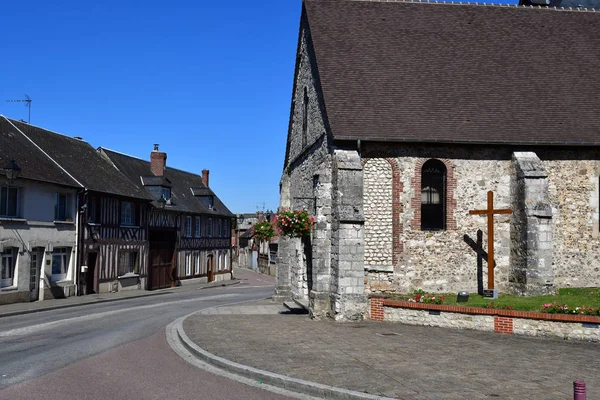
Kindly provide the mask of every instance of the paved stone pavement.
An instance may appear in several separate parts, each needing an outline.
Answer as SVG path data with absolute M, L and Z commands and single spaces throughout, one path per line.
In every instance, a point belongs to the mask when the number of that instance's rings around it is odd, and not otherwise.
M 210 309 L 187 318 L 183 324 L 184 331 L 192 341 L 205 350 L 223 358 L 266 371 L 336 387 L 388 397 L 404 399 L 553 399 L 571 399 L 573 394 L 573 380 L 584 379 L 587 385 L 587 400 L 600 399 L 600 343 L 570 342 L 553 339 L 522 337 L 484 332 L 404 325 L 396 323 L 382 322 L 339 323 L 311 320 L 305 315 L 285 314 L 282 306 L 264 300 L 240 305 Z

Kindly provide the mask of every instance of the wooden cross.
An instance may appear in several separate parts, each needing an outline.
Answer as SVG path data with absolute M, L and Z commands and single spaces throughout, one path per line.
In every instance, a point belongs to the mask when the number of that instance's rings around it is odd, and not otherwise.
M 494 254 L 494 229 L 493 216 L 496 214 L 512 214 L 512 209 L 503 209 L 495 210 L 493 207 L 493 192 L 488 190 L 487 197 L 487 210 L 470 210 L 468 214 L 483 215 L 487 215 L 487 222 L 488 238 L 487 242 L 488 246 L 488 289 L 494 289 L 494 269 L 495 265 Z

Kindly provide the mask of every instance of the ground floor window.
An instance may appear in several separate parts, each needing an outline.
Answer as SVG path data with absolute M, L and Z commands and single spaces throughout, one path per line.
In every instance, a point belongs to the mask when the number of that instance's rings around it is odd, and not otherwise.
M 70 249 L 65 247 L 58 247 L 53 250 L 52 256 L 52 281 L 58 281 L 66 279 L 68 270 L 69 261 Z
M 6 249 L 2 252 L 1 267 L 1 276 L 0 287 L 8 287 L 12 286 L 17 282 L 14 282 L 15 268 L 16 259 L 14 250 L 9 248 L 10 249 Z
M 138 274 L 139 270 L 139 253 L 136 251 L 123 251 L 119 253 L 118 268 L 118 275 L 121 276 L 128 274 Z
M 192 252 L 188 251 L 185 254 L 185 276 L 189 276 L 191 275 L 192 259 Z
M 194 251 L 194 275 L 199 275 L 200 273 L 200 262 L 201 264 L 200 256 L 200 252 L 198 251 Z

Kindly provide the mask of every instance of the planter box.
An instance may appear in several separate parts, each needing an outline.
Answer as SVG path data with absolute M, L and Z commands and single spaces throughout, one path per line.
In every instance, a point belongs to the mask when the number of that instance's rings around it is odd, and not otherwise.
M 571 340 L 600 341 L 600 317 L 592 316 L 561 314 L 507 310 L 490 309 L 470 307 L 418 303 L 393 300 L 373 296 L 370 300 L 370 319 L 379 321 L 399 322 L 414 325 L 436 326 L 440 327 L 477 330 L 501 333 L 532 336 L 553 337 Z

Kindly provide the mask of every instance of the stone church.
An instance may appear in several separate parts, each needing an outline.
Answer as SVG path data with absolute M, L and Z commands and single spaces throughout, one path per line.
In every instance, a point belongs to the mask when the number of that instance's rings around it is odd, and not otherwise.
M 600 13 L 591 10 L 472 4 L 354 0 L 303 0 L 284 168 L 280 184 L 281 208 L 307 209 L 317 220 L 310 239 L 280 239 L 275 298 L 308 300 L 312 316 L 354 321 L 366 316 L 366 299 L 369 294 L 405 293 L 418 288 L 431 292 L 481 291 L 482 282 L 487 282 L 487 218 L 468 211 L 487 208 L 487 191 L 493 191 L 495 208 L 511 209 L 513 213 L 495 216 L 495 287 L 501 292 L 530 295 L 554 292 L 557 288 L 600 286 L 599 189 L 600 163 Z

